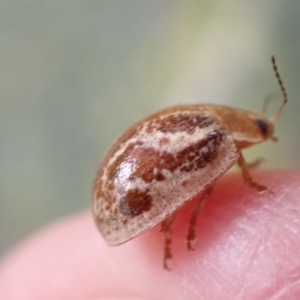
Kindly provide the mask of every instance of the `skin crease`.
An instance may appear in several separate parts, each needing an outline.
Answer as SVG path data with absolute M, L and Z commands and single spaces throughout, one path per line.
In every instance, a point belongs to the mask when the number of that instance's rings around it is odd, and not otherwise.
M 190 212 L 195 204 L 192 200 L 178 215 L 173 227 L 173 260 L 170 264 L 172 271 L 167 271 L 162 268 L 163 248 L 163 237 L 158 227 L 123 245 L 115 247 L 107 246 L 97 230 L 90 213 L 85 213 L 62 220 L 34 235 L 6 255 L 0 263 L 0 299 L 12 300 L 43 299 L 203 299 L 256 299 L 300 299 L 300 171 L 256 171 L 252 170 L 253 178 L 258 182 L 271 188 L 275 195 L 259 195 L 243 183 L 239 172 L 224 175 L 219 181 L 198 219 L 197 228 L 198 239 L 195 245 L 195 251 L 187 251 L 185 240 Z

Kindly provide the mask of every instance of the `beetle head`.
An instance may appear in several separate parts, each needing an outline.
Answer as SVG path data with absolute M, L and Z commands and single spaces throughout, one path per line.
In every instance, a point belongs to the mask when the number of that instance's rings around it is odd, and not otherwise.
M 261 117 L 254 120 L 257 125 L 261 131 L 262 134 L 265 139 L 272 139 L 273 141 L 277 141 L 277 138 L 273 136 L 274 129 L 274 125 L 280 116 L 288 100 L 287 95 L 287 93 L 282 80 L 280 76 L 274 55 L 272 55 L 271 58 L 272 64 L 275 74 L 277 80 L 283 95 L 283 101 L 277 112 L 274 116 L 269 119 L 265 118 L 265 113 L 270 99 L 266 99 L 261 115 Z

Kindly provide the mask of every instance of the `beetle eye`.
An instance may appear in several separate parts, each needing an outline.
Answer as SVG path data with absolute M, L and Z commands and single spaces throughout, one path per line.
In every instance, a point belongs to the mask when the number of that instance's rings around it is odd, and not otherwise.
M 256 119 L 255 122 L 257 124 L 261 131 L 264 136 L 267 136 L 268 132 L 268 128 L 269 129 L 267 124 L 262 120 L 258 119 Z

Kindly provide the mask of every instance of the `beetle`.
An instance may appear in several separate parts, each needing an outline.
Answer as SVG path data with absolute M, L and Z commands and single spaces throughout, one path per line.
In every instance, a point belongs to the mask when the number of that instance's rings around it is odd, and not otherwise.
M 96 223 L 106 242 L 112 246 L 118 245 L 128 241 L 148 230 L 158 224 L 162 222 L 162 230 L 165 236 L 164 257 L 164 267 L 168 270 L 168 260 L 172 258 L 171 247 L 171 226 L 179 209 L 186 203 L 200 194 L 202 195 L 191 215 L 187 237 L 187 249 L 193 249 L 192 244 L 196 237 L 195 228 L 197 217 L 206 200 L 212 192 L 215 182 L 230 168 L 237 163 L 241 168 L 243 179 L 246 184 L 260 193 L 272 193 L 268 187 L 256 183 L 252 178 L 249 171 L 250 167 L 246 162 L 241 150 L 268 140 L 278 140 L 273 136 L 275 124 L 287 102 L 287 94 L 275 62 L 275 57 L 271 56 L 271 60 L 275 74 L 283 95 L 283 101 L 275 116 L 269 119 L 264 116 L 269 101 L 266 101 L 262 113 L 255 113 L 221 105 L 207 104 L 179 105 L 164 109 L 145 118 L 128 129 L 112 146 L 104 158 L 99 168 L 94 185 L 93 196 L 93 215 Z

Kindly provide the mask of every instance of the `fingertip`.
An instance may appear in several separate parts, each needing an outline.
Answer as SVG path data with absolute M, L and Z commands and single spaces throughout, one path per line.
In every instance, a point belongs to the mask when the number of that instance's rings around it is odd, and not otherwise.
M 190 213 L 196 203 L 192 200 L 183 208 L 174 225 L 172 245 L 173 259 L 170 264 L 171 271 L 167 272 L 163 267 L 163 237 L 158 226 L 126 244 L 116 247 L 108 247 L 97 230 L 90 213 L 81 214 L 58 222 L 35 235 L 5 257 L 0 266 L 0 299 L 72 299 L 80 297 L 86 299 L 104 299 L 109 296 L 116 297 L 107 299 L 157 299 L 166 298 L 199 299 L 199 295 L 205 299 L 235 299 L 236 295 L 249 299 L 266 299 L 279 288 L 284 287 L 295 274 L 300 274 L 300 259 L 297 254 L 300 246 L 299 234 L 300 230 L 299 187 L 300 173 L 295 171 L 262 171 L 253 173 L 253 179 L 269 187 L 275 193 L 270 197 L 258 194 L 244 184 L 239 173 L 228 174 L 220 179 L 199 217 L 196 228 L 198 240 L 193 245 L 196 251 L 188 251 L 185 241 Z M 296 294 L 298 289 L 292 286 Z
M 122 297 L 108 297 L 91 298 L 86 300 L 153 300 L 150 298 L 130 297 L 126 297 L 120 296 Z

